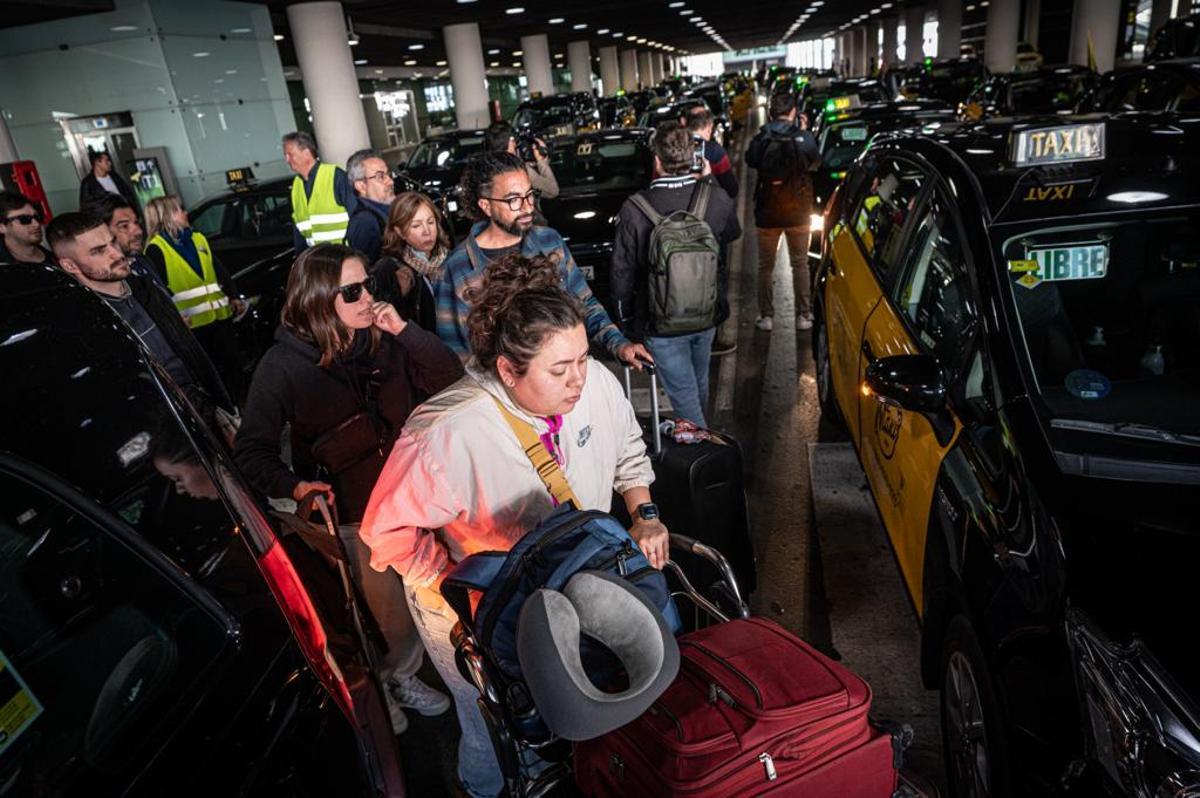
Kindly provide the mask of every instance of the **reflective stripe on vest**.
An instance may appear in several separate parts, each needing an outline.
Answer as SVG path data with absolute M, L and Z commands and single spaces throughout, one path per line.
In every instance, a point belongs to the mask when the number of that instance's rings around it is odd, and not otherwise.
M 233 315 L 229 300 L 217 280 L 210 247 L 204 236 L 198 232 L 192 232 L 192 238 L 201 262 L 202 276 L 198 274 L 182 255 L 160 234 L 153 237 L 146 248 L 157 247 L 163 254 L 168 288 L 176 307 L 190 328 L 198 328 Z
M 345 240 L 349 219 L 346 209 L 338 203 L 334 189 L 334 183 L 337 167 L 323 163 L 318 163 L 311 197 L 306 196 L 304 181 L 298 174 L 294 179 L 291 194 L 293 220 L 309 247 L 321 242 L 341 242 Z

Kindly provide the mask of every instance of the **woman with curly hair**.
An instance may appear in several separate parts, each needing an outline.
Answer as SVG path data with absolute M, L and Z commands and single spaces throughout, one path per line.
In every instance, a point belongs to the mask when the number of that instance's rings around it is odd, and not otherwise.
M 511 254 L 490 265 L 473 297 L 468 324 L 471 359 L 464 378 L 414 411 L 390 455 L 368 503 L 361 535 L 372 551 L 371 567 L 396 570 L 403 578 L 413 617 L 433 662 L 453 695 L 462 732 L 457 773 L 466 791 L 473 796 L 497 796 L 503 785 L 487 730 L 476 704 L 477 691 L 458 674 L 449 635 L 457 617 L 437 593 L 443 576 L 452 565 L 474 552 L 506 550 L 553 511 L 557 502 L 516 435 L 521 424 L 536 434 L 560 468 L 581 509 L 609 511 L 614 490 L 621 495 L 635 522 L 629 532 L 654 566 L 661 568 L 668 558 L 668 532 L 661 522 L 637 512 L 649 499 L 653 475 L 637 419 L 614 374 L 590 357 L 583 309 L 578 298 L 564 289 L 557 265 L 551 258 Z

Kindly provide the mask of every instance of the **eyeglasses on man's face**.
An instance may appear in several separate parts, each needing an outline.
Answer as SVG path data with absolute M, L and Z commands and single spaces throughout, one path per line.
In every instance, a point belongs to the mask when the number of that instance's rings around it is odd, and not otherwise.
M 527 204 L 532 207 L 540 196 L 541 192 L 536 189 L 532 189 L 522 195 L 514 195 L 503 197 L 481 197 L 484 199 L 495 202 L 500 202 L 506 204 L 509 210 L 515 212 L 520 210 Z
M 373 296 L 376 292 L 376 281 L 374 275 L 368 275 L 363 281 L 340 286 L 338 290 L 343 299 L 348 305 L 357 302 L 361 297 L 364 290 Z

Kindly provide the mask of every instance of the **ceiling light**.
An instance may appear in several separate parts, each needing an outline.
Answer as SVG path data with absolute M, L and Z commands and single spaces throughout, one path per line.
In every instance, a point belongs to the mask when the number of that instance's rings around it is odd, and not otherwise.
M 509 15 L 514 15 L 523 13 L 526 10 L 522 7 L 512 7 L 506 9 L 505 13 Z
M 489 66 L 494 68 L 499 66 L 499 62 L 491 62 L 490 61 Z
M 200 58 L 205 57 L 209 57 L 210 53 L 206 51 L 201 51 L 197 52 L 193 52 L 193 57 Z
M 415 66 L 417 63 L 417 61 L 412 59 L 408 59 L 410 60 L 406 60 L 402 63 L 406 66 Z
M 497 55 L 501 52 L 498 48 L 495 48 L 487 50 L 487 54 L 490 55 Z
M 597 35 L 604 35 L 609 33 L 611 29 L 605 28 L 596 31 Z
M 521 62 L 517 61 L 512 63 L 512 67 L 516 68 L 520 68 L 521 66 Z
M 668 8 L 676 8 L 684 6 L 686 2 L 679 1 L 675 1 L 677 2 L 672 2 L 668 4 Z
M 276 41 L 281 41 L 285 38 L 284 35 L 276 33 L 272 38 Z
M 129 32 L 138 30 L 136 26 L 128 25 L 118 25 L 110 28 L 110 31 L 115 32 Z
M 409 51 L 418 51 L 424 49 L 424 44 L 413 44 L 408 46 Z
M 548 24 L 559 24 L 563 23 L 566 19 L 559 17 L 555 18 L 548 19 Z
M 355 65 L 360 65 L 358 66 L 364 65 L 368 63 L 368 59 L 356 59 L 354 62 Z
M 588 27 L 586 23 L 580 23 L 578 24 L 573 25 L 573 29 L 578 30 L 582 30 Z
M 251 28 L 239 27 L 241 28 L 237 28 L 231 29 L 230 33 L 237 34 L 245 34 L 253 32 Z
M 468 4 L 476 2 L 476 0 L 458 0 L 456 1 L 460 4 Z
M 447 62 L 443 60 L 439 60 L 434 64 L 439 67 L 443 67 L 447 65 Z
M 513 52 L 513 56 L 515 57 L 519 57 L 523 55 L 523 51 L 521 50 L 514 50 Z
M 703 18 L 699 16 L 692 16 L 689 21 L 694 22 L 703 22 Z

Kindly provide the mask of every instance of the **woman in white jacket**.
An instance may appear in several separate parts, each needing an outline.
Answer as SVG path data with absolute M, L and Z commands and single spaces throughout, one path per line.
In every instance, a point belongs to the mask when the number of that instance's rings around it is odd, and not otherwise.
M 635 520 L 630 532 L 654 567 L 662 568 L 668 556 L 668 531 L 649 509 L 653 474 L 634 412 L 612 372 L 590 358 L 582 308 L 577 298 L 564 290 L 556 264 L 550 258 L 510 255 L 488 266 L 468 323 L 473 360 L 467 365 L 467 376 L 421 406 L 410 416 L 373 491 L 360 534 L 372 551 L 371 565 L 378 570 L 393 568 L 403 577 L 412 613 L 433 662 L 455 698 L 462 733 L 457 774 L 468 795 L 499 795 L 503 785 L 487 731 L 475 703 L 476 690 L 458 674 L 448 634 L 457 619 L 436 591 L 449 567 L 474 551 L 506 550 L 554 510 L 555 502 L 499 406 L 533 429 L 558 463 L 582 509 L 609 510 L 615 489 Z

